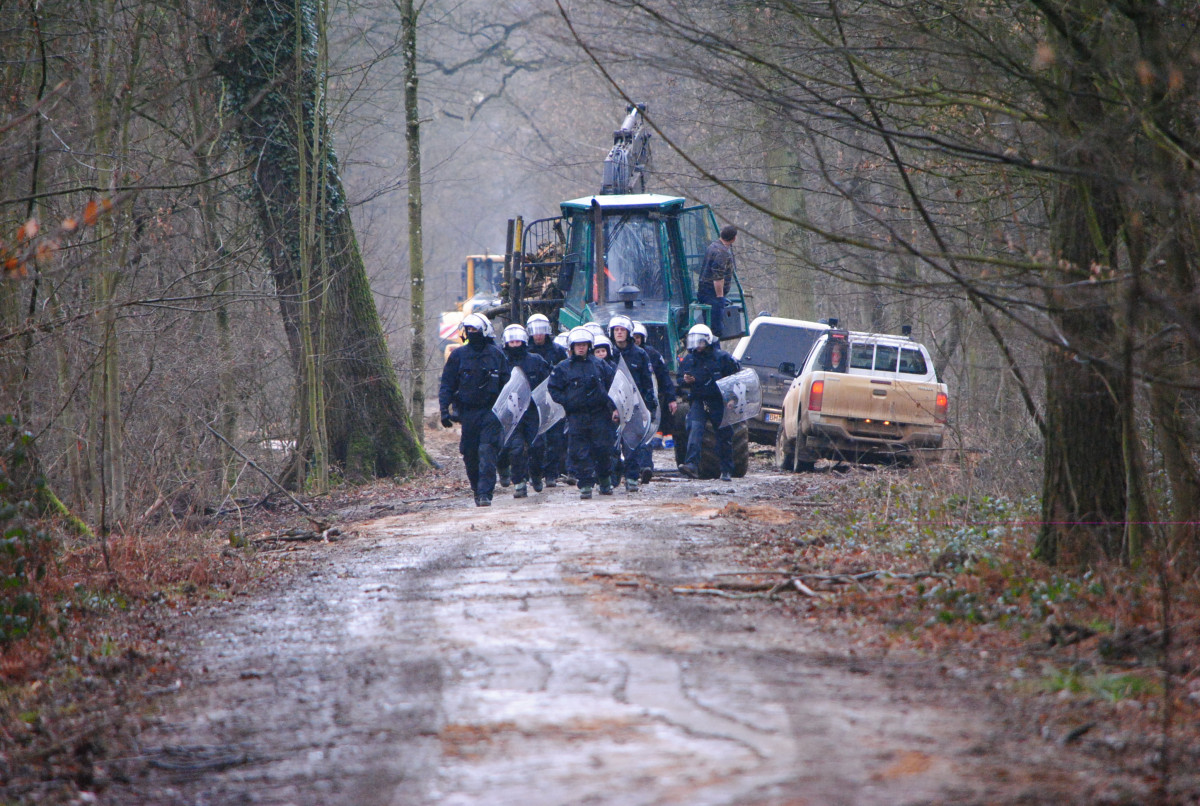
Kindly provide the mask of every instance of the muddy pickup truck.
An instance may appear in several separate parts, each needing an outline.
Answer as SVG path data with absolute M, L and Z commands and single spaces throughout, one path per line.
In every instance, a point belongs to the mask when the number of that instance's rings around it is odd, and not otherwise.
M 942 446 L 948 407 L 947 386 L 938 382 L 931 358 L 923 345 L 903 336 L 831 330 L 820 337 L 784 397 L 782 419 L 776 435 L 775 464 L 780 469 L 811 470 L 819 459 L 866 461 L 889 459 L 909 461 L 922 450 L 936 449 Z

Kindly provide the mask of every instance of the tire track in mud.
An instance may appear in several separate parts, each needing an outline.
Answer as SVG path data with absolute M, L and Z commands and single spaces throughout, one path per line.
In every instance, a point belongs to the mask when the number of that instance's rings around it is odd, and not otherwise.
M 979 762 L 989 737 L 977 714 L 959 706 L 935 706 L 911 691 L 896 691 L 877 675 L 851 673 L 840 652 L 764 604 L 673 596 L 671 586 L 727 570 L 735 563 L 722 535 L 737 526 L 712 517 L 727 500 L 748 501 L 778 478 L 765 475 L 738 481 L 734 495 L 711 495 L 712 482 L 654 482 L 636 495 L 580 502 L 572 488 L 558 488 L 519 502 L 502 495 L 489 511 L 463 505 L 413 512 L 358 525 L 359 538 L 323 548 L 326 565 L 256 601 L 218 607 L 195 625 L 192 681 L 143 738 L 148 762 L 123 803 L 430 804 L 691 804 L 1004 802 Z M 225 765 L 205 761 L 230 748 Z

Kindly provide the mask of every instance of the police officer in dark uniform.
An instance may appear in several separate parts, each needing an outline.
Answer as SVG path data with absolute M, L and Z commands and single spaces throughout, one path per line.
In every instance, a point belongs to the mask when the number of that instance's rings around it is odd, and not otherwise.
M 600 360 L 607 373 L 606 390 L 610 388 L 617 370 L 617 358 L 614 354 L 611 342 L 600 326 L 593 323 L 588 323 L 583 326 L 593 333 L 592 355 Z M 604 427 L 609 429 L 608 442 L 612 454 L 610 465 L 611 474 L 607 480 L 608 484 L 612 487 L 618 486 L 621 474 L 622 464 L 620 445 L 617 434 L 617 423 L 605 421 Z
M 609 324 L 609 333 L 613 346 L 613 357 L 617 363 L 623 358 L 630 371 L 639 392 L 648 411 L 652 413 L 659 404 L 654 391 L 654 379 L 649 356 L 633 339 L 633 322 L 628 316 L 618 315 L 611 318 Z M 626 481 L 626 492 L 637 492 L 644 454 L 640 450 L 640 446 L 631 450 L 626 447 L 622 441 L 618 446 L 618 454 L 623 453 L 623 470 Z
M 716 381 L 740 371 L 739 363 L 728 353 L 720 349 L 712 332 L 706 325 L 697 324 L 688 331 L 686 342 L 688 353 L 679 366 L 680 387 L 687 387 L 691 405 L 687 417 L 687 448 L 685 462 L 679 466 L 680 473 L 691 478 L 698 478 L 703 436 L 706 423 L 711 423 L 716 435 L 716 450 L 722 481 L 730 481 L 733 468 L 732 427 L 719 425 L 724 416 L 724 400 Z
M 659 423 L 668 423 L 676 411 L 675 385 L 662 354 L 655 348 L 646 342 L 647 330 L 641 322 L 633 321 L 633 338 L 636 344 L 646 352 L 649 358 L 651 370 L 657 382 L 658 400 L 660 406 Z M 644 484 L 650 481 L 653 471 L 653 448 L 648 440 L 638 448 L 638 466 L 640 470 L 640 482 Z
M 504 449 L 508 457 L 514 489 L 513 498 L 524 498 L 528 495 L 526 481 L 532 481 L 535 492 L 541 492 L 543 488 L 540 466 L 533 467 L 531 463 L 532 447 L 537 438 L 540 421 L 536 406 L 530 405 L 526 410 Z M 510 369 L 520 368 L 527 378 L 531 391 L 549 377 L 551 367 L 542 357 L 528 350 L 528 336 L 525 328 L 517 323 L 506 327 L 502 335 L 504 350 Z
M 531 454 L 531 475 L 538 479 L 544 479 L 544 487 L 555 487 L 563 471 L 563 462 L 566 451 L 565 420 L 561 420 L 535 440 Z M 567 350 L 553 341 L 551 323 L 544 314 L 533 314 L 527 321 L 526 327 L 529 337 L 529 352 L 538 354 L 547 361 L 551 369 L 562 361 L 567 360 Z
M 459 446 L 477 506 L 490 506 L 496 482 L 496 465 L 500 447 L 500 423 L 491 410 L 509 376 L 509 365 L 503 353 L 487 335 L 491 330 L 490 322 L 481 314 L 473 313 L 465 317 L 462 324 L 466 344 L 450 353 L 443 370 L 439 392 L 441 424 L 448 429 L 456 419 L 462 426 Z
M 617 418 L 616 410 L 607 393 L 612 377 L 611 367 L 591 354 L 593 336 L 586 328 L 578 327 L 571 331 L 568 338 L 569 360 L 560 363 L 552 370 L 548 387 L 553 400 L 563 406 L 567 414 L 569 466 L 577 476 L 581 499 L 591 499 L 593 485 L 599 481 L 601 495 L 611 495 L 612 424 Z

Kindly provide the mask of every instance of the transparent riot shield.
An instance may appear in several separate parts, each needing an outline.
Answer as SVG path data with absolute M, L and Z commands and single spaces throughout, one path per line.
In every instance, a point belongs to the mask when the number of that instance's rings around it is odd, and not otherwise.
M 717 381 L 717 385 L 721 392 L 724 403 L 724 413 L 720 426 L 729 426 L 752 418 L 759 413 L 762 403 L 762 394 L 757 372 L 751 367 Z
M 565 417 L 565 409 L 553 400 L 549 392 L 548 385 L 549 377 L 533 390 L 531 397 L 532 404 L 536 406 L 540 421 L 538 435 L 543 434 Z
M 661 423 L 661 414 L 664 403 L 659 396 L 660 395 L 657 377 L 652 374 L 652 381 L 655 401 L 659 402 L 651 413 L 652 418 L 646 434 L 642 441 L 643 444 L 650 441 L 659 430 Z
M 501 448 L 506 446 L 531 401 L 531 390 L 526 375 L 518 368 L 513 368 L 510 379 L 502 389 L 492 410 L 500 422 L 502 439 Z
M 647 409 L 630 371 L 622 356 L 608 394 L 617 409 L 619 418 L 618 430 L 620 438 L 630 450 L 639 446 L 646 436 L 646 432 L 652 420 L 650 413 Z

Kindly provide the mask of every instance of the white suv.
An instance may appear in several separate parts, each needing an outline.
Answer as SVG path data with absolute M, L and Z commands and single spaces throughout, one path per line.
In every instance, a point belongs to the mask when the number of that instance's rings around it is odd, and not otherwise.
M 750 439 L 756 443 L 775 445 L 776 431 L 781 420 L 783 399 L 793 380 L 804 366 L 811 350 L 818 338 L 830 329 L 829 324 L 769 316 L 758 316 L 750 324 L 748 335 L 740 339 L 732 352 L 743 368 L 754 368 L 759 377 L 762 393 L 762 408 L 758 416 L 748 421 Z

